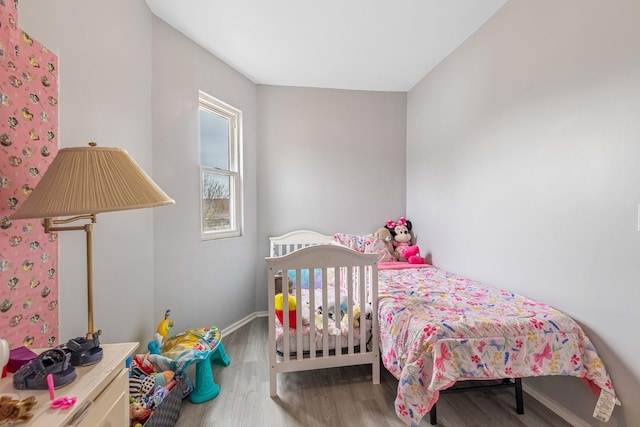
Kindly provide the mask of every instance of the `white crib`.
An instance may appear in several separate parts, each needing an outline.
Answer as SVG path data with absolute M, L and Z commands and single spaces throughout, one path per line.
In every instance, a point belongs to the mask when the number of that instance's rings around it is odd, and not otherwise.
M 332 237 L 306 230 L 301 230 L 270 238 L 272 256 L 266 258 L 268 287 L 270 390 L 271 397 L 277 395 L 277 374 L 282 373 L 344 366 L 372 364 L 372 381 L 375 385 L 380 383 L 377 305 L 378 284 L 377 255 L 360 253 L 335 243 Z M 302 309 L 297 309 L 291 320 L 296 327 L 290 328 L 288 304 L 283 304 L 281 336 L 277 344 L 276 333 L 276 314 L 275 303 L 276 273 L 281 273 L 283 280 L 282 289 L 286 291 L 285 280 L 294 275 L 292 293 L 299 297 L 303 295 L 305 272 L 308 277 L 307 296 L 312 317 L 311 324 L 307 326 L 307 335 L 303 323 Z M 326 308 L 333 301 L 339 301 L 342 294 L 354 305 L 348 304 L 344 314 L 351 320 L 356 306 L 361 312 L 361 327 L 355 329 L 354 322 L 342 322 L 339 315 L 330 320 L 328 310 L 323 310 L 321 319 L 313 319 L 316 306 L 321 305 Z M 342 333 L 329 335 L 330 322 L 335 322 L 334 327 Z M 364 319 L 368 303 L 371 307 L 370 321 Z M 316 328 L 316 320 L 321 327 Z

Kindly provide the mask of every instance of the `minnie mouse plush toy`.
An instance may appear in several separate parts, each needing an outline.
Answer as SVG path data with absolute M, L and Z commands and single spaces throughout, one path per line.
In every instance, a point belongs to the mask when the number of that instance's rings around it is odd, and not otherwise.
M 410 263 L 413 264 L 425 264 L 425 259 L 419 255 L 420 249 L 418 246 L 410 244 L 413 237 L 411 232 L 412 228 L 412 223 L 403 217 L 402 217 L 396 222 L 391 220 L 387 221 L 386 228 L 390 231 L 393 238 L 393 245 L 398 253 Z

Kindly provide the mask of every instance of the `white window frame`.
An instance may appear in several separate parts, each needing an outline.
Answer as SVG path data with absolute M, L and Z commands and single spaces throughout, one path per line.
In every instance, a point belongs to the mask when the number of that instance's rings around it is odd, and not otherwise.
M 200 218 L 201 240 L 208 240 L 238 237 L 242 236 L 243 225 L 241 156 L 242 150 L 242 112 L 235 108 L 204 92 L 199 91 L 199 99 L 198 118 L 201 108 L 229 119 L 230 124 L 229 135 L 229 170 L 202 165 L 202 159 L 200 156 Z M 208 174 L 230 177 L 230 196 L 229 200 L 230 218 L 230 228 L 224 230 L 206 231 L 204 227 L 204 178 Z M 199 140 L 199 151 L 203 142 Z

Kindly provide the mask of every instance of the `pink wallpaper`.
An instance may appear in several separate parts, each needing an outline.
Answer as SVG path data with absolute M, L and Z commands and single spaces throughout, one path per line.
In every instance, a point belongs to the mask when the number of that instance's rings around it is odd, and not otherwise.
M 17 11 L 17 0 L 0 0 L 0 338 L 6 339 L 13 348 L 23 345 L 38 348 L 58 345 L 58 246 L 56 234 L 45 234 L 39 220 L 23 220 L 11 221 L 9 217 L 34 188 L 57 152 L 58 116 L 58 61 L 55 55 L 18 28 Z

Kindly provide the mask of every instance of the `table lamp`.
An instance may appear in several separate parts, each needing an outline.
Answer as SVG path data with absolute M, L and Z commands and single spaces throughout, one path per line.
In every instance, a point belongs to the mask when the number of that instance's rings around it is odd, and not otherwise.
M 86 235 L 88 327 L 86 338 L 82 337 L 70 340 L 68 344 L 73 355 L 71 362 L 75 366 L 95 363 L 102 359 L 102 350 L 99 346 L 99 337 L 101 330 L 94 330 L 93 321 L 92 230 L 98 213 L 145 208 L 167 205 L 175 203 L 144 171 L 128 154 L 124 149 L 109 147 L 98 147 L 95 142 L 90 142 L 88 147 L 61 148 L 36 187 L 11 217 L 12 220 L 35 218 L 42 218 L 45 233 L 73 230 L 84 230 Z M 77 221 L 86 221 L 81 225 L 63 225 Z M 76 354 L 79 358 L 74 360 Z

